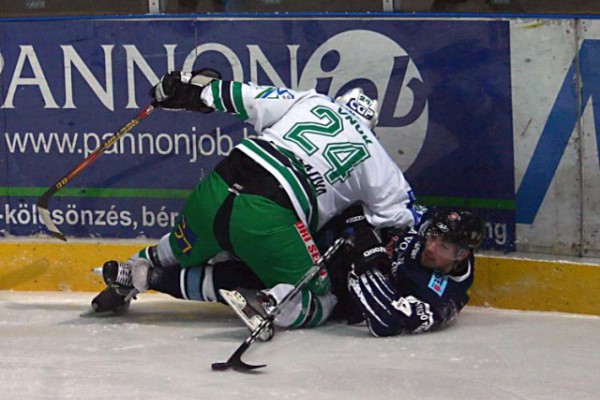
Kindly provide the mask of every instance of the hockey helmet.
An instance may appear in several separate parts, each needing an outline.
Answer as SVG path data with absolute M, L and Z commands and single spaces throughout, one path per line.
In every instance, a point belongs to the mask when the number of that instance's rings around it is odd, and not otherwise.
M 378 120 L 378 104 L 377 100 L 373 100 L 364 94 L 362 88 L 354 88 L 335 99 L 336 102 L 347 107 L 352 111 L 372 130 L 376 127 Z
M 438 212 L 428 221 L 423 225 L 421 231 L 424 231 L 425 235 L 436 235 L 446 241 L 454 244 L 463 249 L 474 251 L 480 246 L 483 239 L 484 229 L 484 224 L 482 219 L 476 215 L 468 211 L 450 210 L 452 211 L 442 211 Z

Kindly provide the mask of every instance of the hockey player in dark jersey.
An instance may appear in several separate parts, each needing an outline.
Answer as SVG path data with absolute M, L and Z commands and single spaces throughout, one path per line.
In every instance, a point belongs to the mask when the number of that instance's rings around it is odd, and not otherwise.
M 346 314 L 353 315 L 356 322 L 356 308 L 360 309 L 360 313 L 367 323 L 372 334 L 376 336 L 387 336 L 411 333 L 420 333 L 443 327 L 452 322 L 469 300 L 468 291 L 474 280 L 474 252 L 481 243 L 483 235 L 483 222 L 479 217 L 468 211 L 451 210 L 437 213 L 423 224 L 418 231 L 412 228 L 402 233 L 392 234 L 384 249 L 375 231 L 363 221 L 357 229 L 359 240 L 353 251 L 352 265 L 347 281 L 350 298 L 340 299 L 339 306 L 346 305 Z
M 401 334 L 415 334 L 443 328 L 451 324 L 469 300 L 468 292 L 474 280 L 475 262 L 474 253 L 481 244 L 484 229 L 482 219 L 469 211 L 459 210 L 438 211 L 432 218 L 426 220 L 418 229 L 408 228 L 404 230 L 390 229 L 374 229 L 364 218 L 361 205 L 353 205 L 317 235 L 324 244 L 343 233 L 351 238 L 344 251 L 333 257 L 326 266 L 332 283 L 332 290 L 338 300 L 330 319 L 356 324 L 365 321 L 374 336 L 391 336 Z M 236 289 L 244 296 L 262 292 Z M 238 282 L 238 286 L 247 287 L 243 282 Z M 240 271 L 244 270 L 243 264 L 239 264 Z M 261 301 L 250 301 L 255 305 Z M 258 311 L 263 314 L 268 310 Z

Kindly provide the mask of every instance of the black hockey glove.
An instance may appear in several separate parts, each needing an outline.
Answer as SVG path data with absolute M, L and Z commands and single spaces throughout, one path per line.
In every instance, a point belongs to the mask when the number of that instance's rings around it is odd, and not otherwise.
M 352 268 L 357 275 L 361 275 L 370 269 L 377 269 L 384 273 L 388 273 L 391 269 L 391 261 L 388 255 L 385 247 L 376 231 L 367 221 L 362 213 L 346 213 L 346 226 L 345 233 L 351 237 L 353 246 L 350 252 L 352 263 Z
M 202 89 L 216 79 L 220 79 L 221 75 L 216 71 L 208 68 L 205 68 L 200 70 L 191 72 L 174 71 L 167 74 L 162 77 L 160 82 L 151 89 L 150 94 L 158 103 L 161 108 L 172 110 L 181 110 L 196 111 L 206 113 L 212 112 L 213 108 L 209 107 L 203 103 L 200 97 Z

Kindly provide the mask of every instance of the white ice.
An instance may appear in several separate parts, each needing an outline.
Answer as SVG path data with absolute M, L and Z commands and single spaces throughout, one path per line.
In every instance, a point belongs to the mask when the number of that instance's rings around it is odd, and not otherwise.
M 258 373 L 215 372 L 210 369 L 211 362 L 226 360 L 249 333 L 224 305 L 180 301 L 158 294 L 144 294 L 134 303 L 126 316 L 103 318 L 81 317 L 88 309 L 92 293 L 0 292 L 0 400 L 69 399 L 135 400 L 220 399 L 361 399 L 427 400 L 465 399 L 600 399 L 600 317 L 580 316 L 552 313 L 521 312 L 467 307 L 452 327 L 436 333 L 388 338 L 370 338 L 365 326 L 330 324 L 315 329 L 294 331 L 278 331 L 271 342 L 254 344 L 244 356 L 245 362 L 268 365 Z

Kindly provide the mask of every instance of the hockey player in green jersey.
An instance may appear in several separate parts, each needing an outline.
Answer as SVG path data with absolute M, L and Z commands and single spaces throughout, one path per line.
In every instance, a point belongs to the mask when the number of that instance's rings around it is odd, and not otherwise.
M 257 283 L 271 289 L 271 297 L 276 301 L 284 296 L 320 256 L 312 235 L 351 204 L 361 203 L 368 223 L 375 228 L 415 226 L 421 216 L 413 207 L 414 198 L 409 184 L 372 132 L 377 122 L 377 103 L 355 88 L 335 100 L 313 90 L 301 91 L 223 80 L 215 70 L 204 69 L 193 73 L 176 71 L 166 74 L 150 93 L 162 109 L 207 113 L 217 111 L 229 113 L 253 126 L 258 137 L 240 142 L 191 193 L 173 230 L 153 246 L 145 248 L 125 262 L 109 261 L 103 268 L 103 275 L 108 287 L 92 301 L 92 307 L 99 312 L 127 306 L 134 295 L 150 288 L 191 300 L 222 301 L 217 288 L 227 288 L 226 275 L 212 269 L 214 258 L 225 256 L 244 261 L 258 279 Z M 327 274 L 323 273 L 310 283 L 277 324 L 288 327 L 315 326 L 325 321 L 336 303 Z M 221 282 L 214 284 L 217 274 Z

